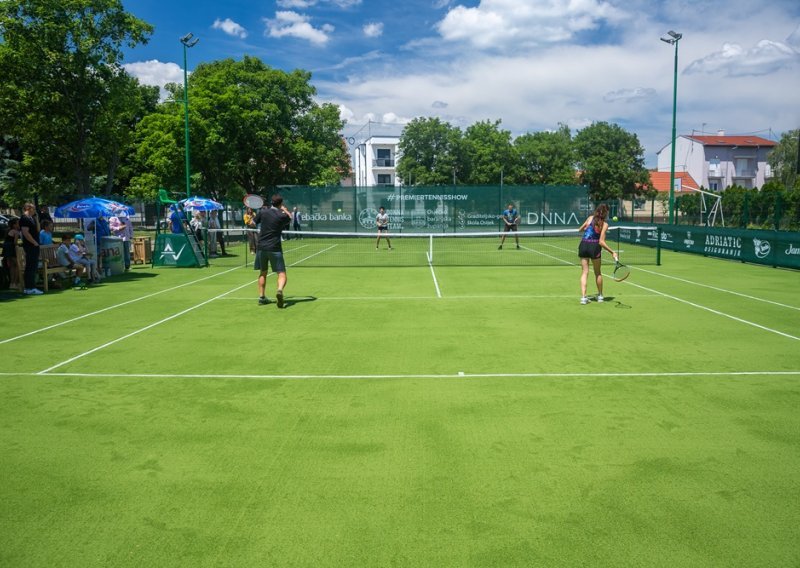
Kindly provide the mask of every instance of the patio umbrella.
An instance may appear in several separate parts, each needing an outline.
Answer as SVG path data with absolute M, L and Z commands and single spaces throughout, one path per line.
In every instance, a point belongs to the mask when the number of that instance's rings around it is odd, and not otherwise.
M 198 211 L 205 211 L 220 210 L 225 209 L 223 205 L 211 199 L 195 196 L 179 201 L 185 210 Z
M 56 208 L 55 213 L 55 217 L 82 218 L 89 218 L 108 217 L 117 215 L 123 211 L 132 216 L 135 212 L 134 208 L 114 201 L 96 197 L 92 197 L 74 201 Z

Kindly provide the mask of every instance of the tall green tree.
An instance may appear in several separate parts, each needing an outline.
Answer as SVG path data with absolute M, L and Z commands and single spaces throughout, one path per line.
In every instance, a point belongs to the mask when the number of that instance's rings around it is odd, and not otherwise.
M 593 200 L 605 200 L 638 195 L 649 182 L 649 174 L 644 165 L 644 151 L 636 135 L 628 132 L 618 125 L 605 122 L 597 122 L 579 131 L 574 138 L 573 145 L 582 183 L 588 184 Z
M 343 125 L 338 108 L 331 104 L 317 104 L 314 99 L 317 90 L 310 84 L 311 74 L 298 69 L 289 73 L 271 68 L 257 58 L 246 56 L 240 61 L 228 59 L 199 65 L 189 78 L 191 170 L 193 174 L 193 191 L 220 199 L 237 199 L 244 193 L 256 193 L 280 185 L 316 185 L 337 184 L 350 172 L 350 159 L 339 133 Z M 144 118 L 137 128 L 137 161 L 139 172 L 131 181 L 131 193 L 151 197 L 159 187 L 182 188 L 184 135 L 182 126 L 183 102 L 183 86 L 169 85 L 173 100 L 161 104 L 157 112 Z
M 798 150 L 798 143 L 800 135 L 800 129 L 795 129 L 783 133 L 779 142 L 772 150 L 767 157 L 767 162 L 771 166 L 775 179 L 779 180 L 787 189 L 791 190 L 796 184 L 800 183 L 800 175 L 798 175 L 798 168 L 800 168 L 800 154 Z
M 464 136 L 467 171 L 461 176 L 466 184 L 481 185 L 500 184 L 501 174 L 507 183 L 516 183 L 515 168 L 517 161 L 517 153 L 511 139 L 511 132 L 500 128 L 501 120 L 492 121 L 487 120 L 473 124 L 466 129 Z
M 514 144 L 518 156 L 519 170 L 517 177 L 520 183 L 556 185 L 571 185 L 576 183 L 575 156 L 572 144 L 572 138 L 570 128 L 564 124 L 559 124 L 558 130 L 523 134 L 515 139 Z
M 120 0 L 4 0 L 0 5 L 0 95 L 0 131 L 18 138 L 25 157 L 18 178 L 50 199 L 68 183 L 75 193 L 89 192 L 92 173 L 101 152 L 105 150 L 116 124 L 113 118 L 118 109 L 113 103 L 119 92 L 120 83 L 128 83 L 120 65 L 123 47 L 145 43 L 153 29 L 150 25 L 126 12 Z
M 417 117 L 407 124 L 402 132 L 398 146 L 401 156 L 397 163 L 397 173 L 407 185 L 440 185 L 452 183 L 455 174 L 456 179 L 468 171 L 463 134 L 460 129 L 435 117 Z

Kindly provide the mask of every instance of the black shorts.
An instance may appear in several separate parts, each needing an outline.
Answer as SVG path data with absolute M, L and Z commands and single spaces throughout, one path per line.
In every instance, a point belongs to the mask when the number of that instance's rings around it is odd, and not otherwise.
M 257 250 L 255 255 L 254 264 L 254 269 L 263 272 L 267 272 L 270 266 L 275 273 L 286 272 L 285 263 L 282 252 L 273 251 Z
M 379 232 L 388 232 L 388 226 L 378 226 L 377 228 Z
M 602 248 L 598 242 L 591 242 L 582 240 L 579 245 L 578 256 L 581 258 L 597 259 L 601 258 Z
M 504 224 L 504 232 L 512 231 L 516 231 L 519 229 L 518 228 L 517 224 L 513 223 L 511 224 Z

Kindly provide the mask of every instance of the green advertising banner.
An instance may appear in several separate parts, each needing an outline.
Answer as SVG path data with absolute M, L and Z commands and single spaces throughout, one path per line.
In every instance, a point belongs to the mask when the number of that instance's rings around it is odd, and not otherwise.
M 765 265 L 800 269 L 800 233 L 795 232 L 716 228 L 698 226 L 692 227 L 662 225 L 658 231 L 638 231 L 644 234 L 646 242 L 653 245 L 659 240 L 663 249 L 687 252 L 702 255 Z
M 162 233 L 157 235 L 156 242 L 153 252 L 153 266 L 194 267 L 200 266 L 197 256 L 194 251 L 187 235 L 183 234 Z

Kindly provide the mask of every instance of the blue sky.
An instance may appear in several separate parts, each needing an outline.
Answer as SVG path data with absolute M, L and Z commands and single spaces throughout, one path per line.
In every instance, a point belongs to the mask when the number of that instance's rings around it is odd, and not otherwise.
M 775 140 L 783 131 L 800 127 L 800 4 L 795 0 L 720 0 L 702 1 L 674 0 L 284 0 L 227 2 L 128 0 L 125 8 L 156 27 L 149 44 L 126 51 L 126 68 L 144 83 L 160 85 L 182 79 L 182 35 L 192 31 L 201 41 L 189 51 L 189 71 L 202 62 L 253 54 L 275 68 L 310 70 L 319 101 L 337 104 L 348 123 L 344 133 L 360 138 L 370 133 L 400 133 L 404 123 L 417 116 L 437 116 L 463 129 L 478 120 L 498 120 L 514 135 L 556 128 L 562 122 L 577 130 L 595 121 L 615 122 L 640 136 L 648 166 L 655 166 L 656 152 L 668 142 L 671 133 L 674 48 L 658 40 L 670 29 L 684 34 L 679 46 L 678 133 L 758 134 Z

